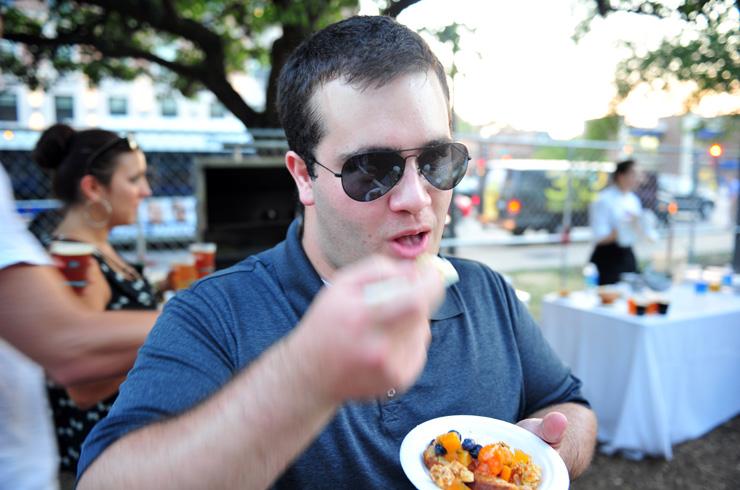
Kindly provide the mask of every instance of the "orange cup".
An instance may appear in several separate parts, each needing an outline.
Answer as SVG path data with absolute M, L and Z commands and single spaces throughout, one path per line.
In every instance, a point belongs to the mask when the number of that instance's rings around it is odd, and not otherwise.
M 198 279 L 195 265 L 193 263 L 183 262 L 181 263 L 173 263 L 170 272 L 170 284 L 173 289 L 178 290 L 187 288 Z
M 628 314 L 632 315 L 636 315 L 637 313 L 636 304 L 634 298 L 630 297 L 627 301 L 628 310 Z
M 647 309 L 647 314 L 658 314 L 659 310 L 659 306 L 658 302 L 652 302 L 648 304 Z
M 215 271 L 215 265 L 216 243 L 194 243 L 190 245 L 189 250 L 193 255 L 195 262 L 195 268 L 197 272 L 197 277 L 200 278 L 204 277 Z
M 80 294 L 87 285 L 87 273 L 95 248 L 92 244 L 77 242 L 55 241 L 49 245 L 49 251 L 56 265 L 65 277 L 67 283 L 76 293 Z

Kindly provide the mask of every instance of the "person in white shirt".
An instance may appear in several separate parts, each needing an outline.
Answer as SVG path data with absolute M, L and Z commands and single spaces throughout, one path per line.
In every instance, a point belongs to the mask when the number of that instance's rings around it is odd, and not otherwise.
M 596 245 L 590 259 L 598 268 L 600 285 L 613 284 L 619 281 L 621 273 L 636 272 L 638 269 L 633 247 L 641 234 L 651 234 L 646 228 L 642 205 L 637 195 L 633 192 L 638 183 L 638 175 L 635 160 L 626 160 L 618 163 L 612 177 L 612 184 L 602 191 L 590 207 L 590 219 L 593 239 Z
M 152 326 L 154 319 L 148 312 L 96 312 L 88 309 L 65 284 L 62 276 L 40 245 L 27 230 L 14 208 L 10 180 L 0 164 L 0 488 L 32 490 L 57 488 L 58 457 L 45 395 L 44 371 L 61 384 L 84 390 L 97 382 L 124 375 L 133 364 L 138 350 Z M 88 279 L 91 284 L 104 279 L 97 268 L 89 268 L 91 275 Z

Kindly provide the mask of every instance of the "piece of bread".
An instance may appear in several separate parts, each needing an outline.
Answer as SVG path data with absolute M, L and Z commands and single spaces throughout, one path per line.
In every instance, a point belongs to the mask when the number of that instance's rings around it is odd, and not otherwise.
M 517 485 L 505 481 L 497 477 L 475 474 L 475 481 L 467 484 L 472 490 L 516 490 L 518 489 Z
M 365 303 L 372 306 L 376 306 L 391 300 L 414 285 L 407 278 L 402 277 L 393 277 L 368 284 L 364 287 L 363 294 L 363 298 Z M 459 281 L 459 275 L 450 262 L 435 255 L 427 254 L 423 254 L 416 258 L 419 267 L 433 267 L 440 275 L 446 287 L 447 287 Z
M 417 263 L 422 266 L 427 265 L 435 268 L 440 274 L 446 287 L 448 287 L 459 281 L 459 275 L 452 264 L 447 260 L 436 255 L 428 254 L 423 254 L 417 257 Z

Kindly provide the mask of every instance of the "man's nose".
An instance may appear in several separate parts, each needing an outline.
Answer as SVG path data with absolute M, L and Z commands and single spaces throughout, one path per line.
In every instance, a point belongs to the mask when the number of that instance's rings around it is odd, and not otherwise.
M 404 174 L 399 182 L 391 192 L 389 205 L 393 211 L 407 211 L 413 214 L 431 204 L 431 197 L 429 193 L 429 186 L 424 176 L 418 171 L 417 166 L 416 158 L 409 158 L 406 163 Z

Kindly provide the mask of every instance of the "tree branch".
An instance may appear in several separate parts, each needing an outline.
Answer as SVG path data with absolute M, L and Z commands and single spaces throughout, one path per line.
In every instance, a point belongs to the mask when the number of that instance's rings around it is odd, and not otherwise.
M 157 9 L 150 1 L 128 0 L 81 0 L 85 3 L 98 6 L 106 10 L 118 12 L 123 16 L 135 19 L 154 28 L 189 40 L 201 48 L 207 58 L 211 58 L 215 60 L 223 60 L 225 55 L 221 38 L 215 33 L 198 22 L 183 18 L 178 14 L 174 6 L 170 1 L 166 0 L 163 9 Z M 225 74 L 225 65 L 221 69 Z
M 22 33 L 4 32 L 4 38 L 10 41 L 49 48 L 76 45 L 89 46 L 95 49 L 104 57 L 120 59 L 131 58 L 145 60 L 160 65 L 185 78 L 197 80 L 214 93 L 223 104 L 229 110 L 248 127 L 262 125 L 264 116 L 250 108 L 231 85 L 220 69 L 223 65 L 218 59 L 213 67 L 207 58 L 201 65 L 191 66 L 166 60 L 150 52 L 121 43 L 109 43 L 102 39 L 91 35 L 68 34 L 52 38 Z
M 394 18 L 396 18 L 403 10 L 412 5 L 418 3 L 419 0 L 391 0 L 386 8 L 381 11 L 381 14 Z

